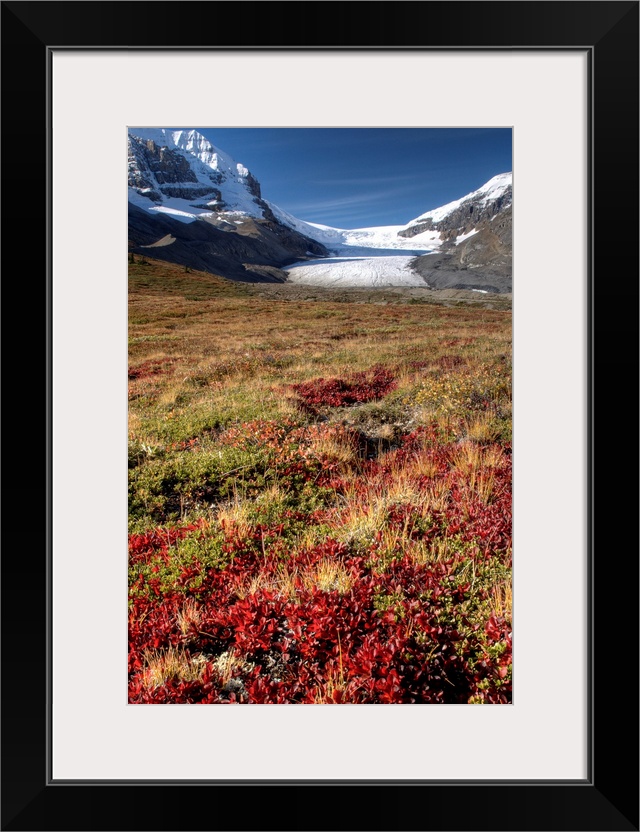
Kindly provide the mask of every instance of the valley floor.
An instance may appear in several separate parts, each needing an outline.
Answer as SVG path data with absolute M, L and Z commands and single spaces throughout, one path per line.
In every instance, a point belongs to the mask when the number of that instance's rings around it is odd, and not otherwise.
M 430 290 L 426 285 L 409 287 L 350 288 L 300 284 L 286 282 L 284 283 L 261 283 L 247 284 L 251 297 L 289 302 L 296 301 L 369 304 L 380 305 L 394 304 L 431 305 L 477 307 L 507 311 L 511 310 L 513 296 L 509 293 L 483 293 L 470 290 L 442 289 Z
M 511 703 L 511 313 L 509 308 L 487 308 L 486 295 L 430 293 L 422 288 L 373 290 L 234 283 L 154 260 L 129 266 L 129 703 Z M 489 302 L 507 305 L 507 297 L 493 298 Z

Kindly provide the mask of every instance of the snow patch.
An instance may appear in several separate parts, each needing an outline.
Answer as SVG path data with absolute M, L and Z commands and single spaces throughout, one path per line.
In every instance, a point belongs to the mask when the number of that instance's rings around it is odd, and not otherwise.
M 189 200 L 178 198 L 165 198 L 162 203 L 156 203 L 138 193 L 135 189 L 129 187 L 129 202 L 151 213 L 167 214 L 183 222 L 193 222 L 199 217 L 203 218 L 213 216 L 215 212 L 209 211 L 203 208 L 197 208 L 193 206 Z
M 455 241 L 455 245 L 458 245 L 473 236 L 478 233 L 476 229 L 475 229 L 465 234 L 459 235 Z

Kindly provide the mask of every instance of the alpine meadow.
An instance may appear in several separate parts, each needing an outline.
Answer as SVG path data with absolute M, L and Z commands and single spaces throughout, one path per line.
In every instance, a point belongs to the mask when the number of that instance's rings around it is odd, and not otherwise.
M 129 407 L 128 448 L 129 500 L 129 704 L 510 704 L 512 700 L 512 191 L 510 130 L 378 129 L 246 130 L 223 144 L 225 129 L 130 128 L 128 141 Z M 236 152 L 251 156 L 237 164 Z

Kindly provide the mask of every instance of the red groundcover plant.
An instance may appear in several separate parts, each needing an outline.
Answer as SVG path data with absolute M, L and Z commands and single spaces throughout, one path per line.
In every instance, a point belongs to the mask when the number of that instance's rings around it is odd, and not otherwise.
M 476 586 L 483 568 L 511 567 L 511 529 L 510 448 L 503 445 L 492 472 L 492 502 L 482 501 L 452 462 L 460 451 L 457 443 L 439 443 L 436 428 L 421 428 L 406 436 L 399 449 L 376 460 L 364 460 L 356 491 L 388 484 L 401 464 L 408 463 L 421 447 L 430 469 L 417 483 L 425 488 L 435 481 L 447 482 L 448 501 L 425 518 L 413 504 L 398 502 L 387 509 L 385 531 L 401 534 L 408 551 L 394 550 L 381 560 L 380 553 L 387 544 L 380 530 L 366 546 L 355 547 L 329 536 L 313 546 L 292 547 L 287 537 L 288 525 L 339 522 L 339 506 L 307 512 L 287 509 L 276 524 L 258 521 L 248 526 L 221 521 L 214 529 L 206 522 L 130 535 L 131 596 L 129 633 L 130 703 L 507 703 L 511 701 L 511 624 L 492 607 L 487 586 Z M 289 471 L 297 454 L 295 473 L 301 482 L 322 482 L 338 495 L 347 488 L 331 460 L 308 456 L 307 442 L 320 428 L 278 428 L 264 421 L 229 432 L 228 440 L 234 443 L 261 442 L 283 458 Z M 215 543 L 215 565 L 210 565 L 203 556 L 181 561 L 175 554 L 182 542 Z M 446 557 L 422 562 L 411 547 L 430 546 L 445 538 L 451 543 Z M 169 582 L 162 570 L 173 568 Z
M 398 385 L 390 371 L 380 366 L 375 366 L 368 370 L 351 374 L 348 378 L 320 378 L 291 386 L 297 395 L 302 408 L 310 413 L 316 413 L 318 407 L 326 406 L 335 407 L 367 402 L 382 398 Z
M 504 621 L 492 616 L 483 631 L 474 630 L 463 613 L 455 613 L 468 596 L 470 585 L 452 579 L 451 563 L 428 568 L 405 560 L 394 562 L 384 575 L 373 574 L 362 557 L 349 557 L 341 544 L 330 541 L 298 557 L 294 565 L 304 570 L 325 557 L 338 558 L 355 581 L 349 593 L 311 591 L 300 584 L 295 601 L 279 597 L 271 590 L 261 590 L 240 599 L 236 593 L 247 573 L 252 573 L 259 555 L 240 554 L 227 570 L 210 571 L 205 587 L 192 593 L 199 601 L 199 615 L 186 630 L 176 624 L 185 593 L 156 594 L 153 579 L 146 582 L 151 592 L 132 601 L 130 633 L 130 702 L 275 703 L 310 703 L 321 701 L 364 703 L 467 702 L 474 697 L 479 701 L 502 703 L 510 701 L 511 635 Z M 186 645 L 190 656 L 204 656 L 201 677 L 188 682 L 175 677 L 154 688 L 145 683 L 144 651 Z M 238 659 L 230 678 L 222 679 L 215 658 L 224 654 Z M 380 597 L 402 599 L 385 609 L 375 602 Z M 261 569 L 275 570 L 278 562 L 260 560 Z M 131 542 L 139 555 L 139 540 Z

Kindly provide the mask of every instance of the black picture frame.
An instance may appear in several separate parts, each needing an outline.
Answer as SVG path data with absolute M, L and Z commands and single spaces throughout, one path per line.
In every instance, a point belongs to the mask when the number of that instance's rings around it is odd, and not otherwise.
M 3 207 L 5 308 L 13 320 L 22 308 L 22 329 L 40 349 L 35 366 L 18 357 L 12 327 L 3 363 L 11 465 L 5 466 L 5 543 L 2 565 L 3 628 L 2 633 L 2 830 L 348 829 L 353 830 L 638 830 L 638 600 L 637 491 L 624 482 L 636 482 L 637 414 L 636 410 L 638 277 L 638 2 L 577 2 L 162 2 L 2 2 Z M 57 782 L 49 779 L 50 638 L 51 500 L 51 331 L 50 227 L 48 223 L 50 114 L 49 63 L 53 49 L 146 48 L 175 48 L 410 49 L 581 49 L 589 54 L 591 86 L 589 322 L 590 448 L 589 471 L 590 717 L 588 778 L 584 781 L 418 782 L 414 781 L 114 782 Z M 540 696 L 562 697 L 562 679 L 546 680 Z M 12 150 L 23 140 L 32 148 L 26 166 Z M 29 206 L 28 212 L 14 210 L 17 197 Z M 43 517 L 39 534 L 32 521 L 35 514 Z M 571 649 L 558 633 L 558 649 Z M 14 406 L 16 390 L 24 396 Z M 172 6 L 170 30 L 165 26 Z

